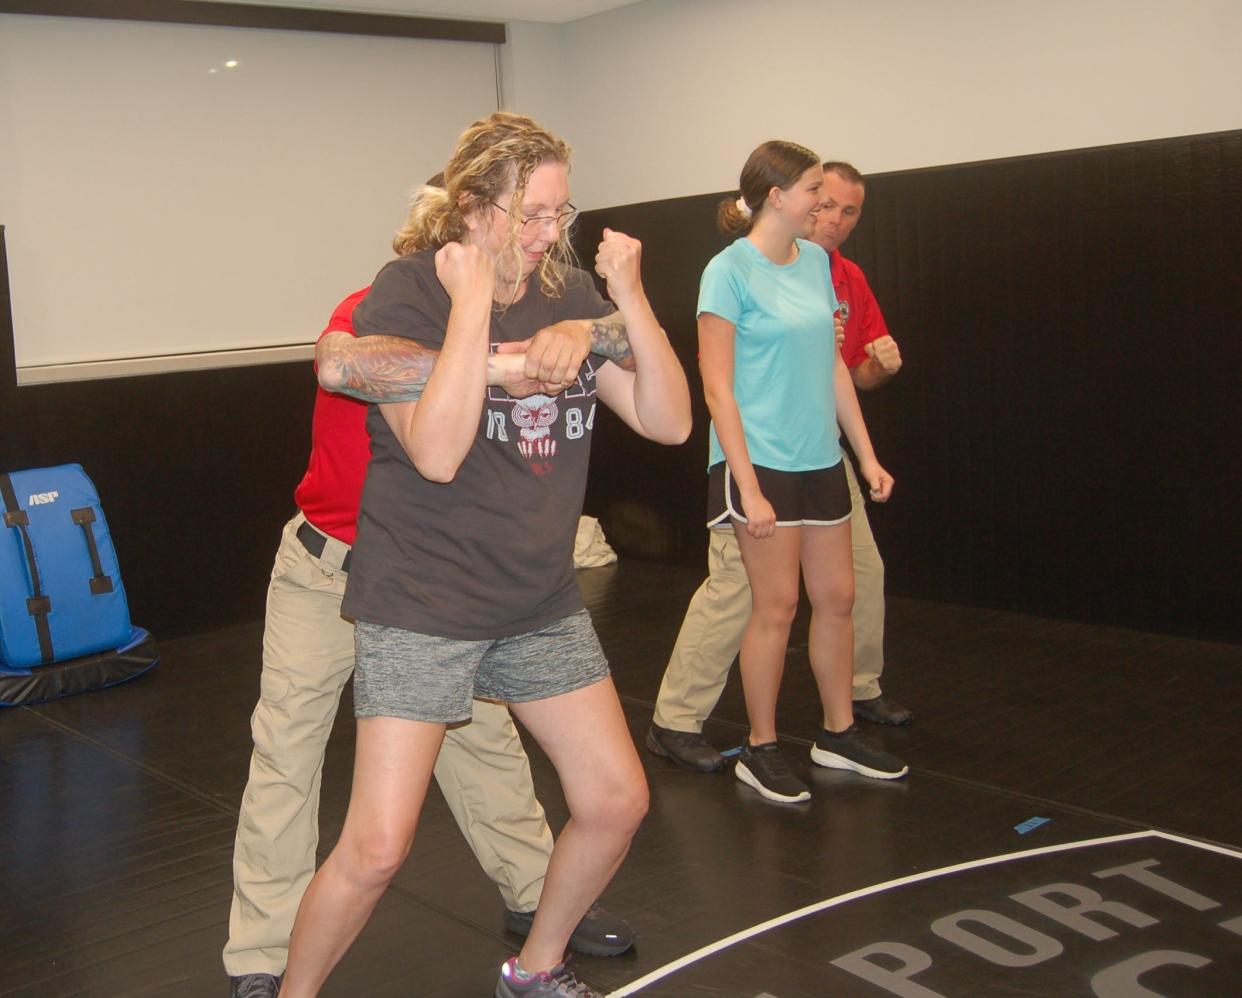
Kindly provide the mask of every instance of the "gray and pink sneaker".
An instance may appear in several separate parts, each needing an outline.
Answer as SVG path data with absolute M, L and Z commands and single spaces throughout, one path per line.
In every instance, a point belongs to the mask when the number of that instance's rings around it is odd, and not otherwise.
M 495 991 L 495 998 L 603 998 L 603 993 L 595 991 L 578 979 L 572 970 L 562 963 L 547 971 L 528 974 L 518 968 L 516 957 L 512 957 L 503 965 Z

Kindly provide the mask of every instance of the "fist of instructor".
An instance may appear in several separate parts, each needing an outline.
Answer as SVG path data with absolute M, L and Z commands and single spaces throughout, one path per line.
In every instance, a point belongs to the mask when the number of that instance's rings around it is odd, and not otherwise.
M 896 374 L 902 366 L 902 359 L 898 346 L 891 336 L 885 335 L 865 344 L 864 348 L 868 357 L 872 359 L 888 374 Z

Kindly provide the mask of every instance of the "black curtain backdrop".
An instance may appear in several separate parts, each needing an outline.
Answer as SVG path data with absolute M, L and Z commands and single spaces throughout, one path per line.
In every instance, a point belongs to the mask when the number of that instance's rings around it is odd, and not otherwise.
M 150 630 L 158 640 L 263 617 L 266 587 L 283 524 L 294 512 L 293 490 L 306 468 L 315 380 L 308 362 L 17 388 L 14 401 L 4 401 L 5 423 L 17 429 L 5 434 L 4 471 L 79 462 L 97 486 L 115 546 L 134 624 Z
M 904 354 L 904 369 L 888 386 L 860 396 L 877 452 L 898 482 L 892 502 L 869 510 L 894 594 L 1231 641 L 1242 641 L 1242 530 L 1235 519 L 1242 497 L 1238 460 L 1242 445 L 1242 131 L 871 176 L 862 218 L 844 252 L 864 268 Z M 698 278 L 707 260 L 725 244 L 713 226 L 719 194 L 589 211 L 580 222 L 580 253 L 589 262 L 604 225 L 641 238 L 648 292 L 691 377 L 696 402 L 694 435 L 686 448 L 658 450 L 632 438 L 614 419 L 603 419 L 588 501 L 619 551 L 702 563 L 707 416 L 695 365 L 695 306 Z
M 1236 461 L 1242 446 L 1242 288 L 1242 131 L 873 176 L 862 219 L 845 250 L 867 273 L 906 359 L 896 380 L 861 399 L 879 455 L 898 482 L 893 502 L 870 510 L 893 594 L 1235 642 L 1242 641 L 1242 531 L 1235 521 L 1242 485 Z M 134 619 L 161 639 L 260 617 L 273 555 L 307 457 L 314 382 L 309 362 L 17 388 L 7 271 L 0 265 L 0 470 L 79 462 L 97 483 L 116 543 Z M 587 268 L 605 224 L 642 238 L 649 295 L 691 377 L 697 425 L 687 445 L 668 449 L 640 440 L 606 411 L 600 414 L 586 511 L 600 517 L 610 542 L 625 556 L 703 564 L 707 418 L 697 377 L 694 309 L 701 268 L 725 244 L 713 226 L 717 194 L 590 211 L 579 221 L 579 252 Z

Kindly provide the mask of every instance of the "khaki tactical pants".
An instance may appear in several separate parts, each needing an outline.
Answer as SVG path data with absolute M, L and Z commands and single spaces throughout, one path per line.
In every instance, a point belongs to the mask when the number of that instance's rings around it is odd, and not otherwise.
M 324 755 L 341 694 L 354 666 L 353 625 L 339 616 L 347 575 L 339 568 L 350 548 L 330 537 L 319 559 L 312 556 L 295 536 L 305 517 L 300 513 L 285 527 L 269 586 L 264 641 L 260 699 L 252 716 L 253 753 L 235 841 L 234 888 L 224 963 L 228 974 L 283 973 L 295 914 L 316 867 L 320 786 Z M 553 840 L 533 787 L 529 763 L 508 710 L 504 705 L 475 701 L 473 723 L 447 731 L 434 773 L 451 811 L 485 872 L 497 885 L 508 908 L 527 912 L 538 904 Z
M 750 588 L 733 529 L 710 529 L 708 560 L 709 576 L 692 597 L 660 688 L 653 719 L 662 728 L 699 733 L 718 702 L 739 649 L 751 608 Z M 885 606 L 884 595 L 884 567 L 871 531 L 856 474 L 849 457 L 842 454 L 851 496 L 852 517 L 850 521 L 855 581 L 853 698 L 860 701 L 880 696 L 879 680 L 884 664 L 883 645 Z

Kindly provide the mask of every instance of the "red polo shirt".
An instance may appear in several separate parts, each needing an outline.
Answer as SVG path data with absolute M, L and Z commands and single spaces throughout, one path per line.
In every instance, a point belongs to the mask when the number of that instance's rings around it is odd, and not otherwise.
M 318 387 L 312 420 L 312 446 L 306 473 L 295 491 L 295 501 L 310 522 L 321 531 L 351 546 L 354 542 L 361 495 L 370 453 L 370 439 L 365 426 L 368 404 Z M 370 287 L 355 292 L 338 305 L 320 337 L 332 332 L 346 332 L 353 336 L 352 313 Z
M 844 341 L 841 348 L 843 360 L 850 369 L 856 368 L 867 359 L 865 345 L 889 333 L 884 317 L 862 270 L 858 265 L 842 256 L 838 249 L 830 252 L 830 263 L 834 289 L 837 299 L 843 304 L 848 303 L 848 319 L 845 325 Z

